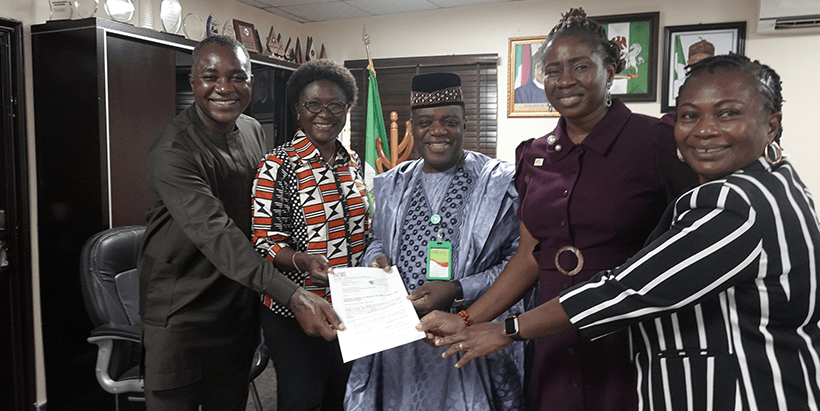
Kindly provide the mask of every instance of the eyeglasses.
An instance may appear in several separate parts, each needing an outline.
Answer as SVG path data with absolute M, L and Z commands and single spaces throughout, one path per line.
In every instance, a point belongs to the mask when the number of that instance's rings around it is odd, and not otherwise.
M 327 108 L 331 114 L 339 114 L 346 110 L 348 103 L 336 102 L 332 102 L 325 105 L 317 101 L 307 101 L 302 104 L 306 110 L 312 113 L 316 114 L 320 113 L 323 109 Z

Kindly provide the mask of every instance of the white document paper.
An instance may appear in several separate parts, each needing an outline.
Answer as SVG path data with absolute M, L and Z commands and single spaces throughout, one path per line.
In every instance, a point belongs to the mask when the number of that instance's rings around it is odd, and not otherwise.
M 424 338 L 425 334 L 415 329 L 420 320 L 410 300 L 406 298 L 408 294 L 396 266 L 392 266 L 389 273 L 380 268 L 333 268 L 334 272 L 328 276 L 334 308 L 347 329 L 337 333 L 343 361 L 347 362 Z

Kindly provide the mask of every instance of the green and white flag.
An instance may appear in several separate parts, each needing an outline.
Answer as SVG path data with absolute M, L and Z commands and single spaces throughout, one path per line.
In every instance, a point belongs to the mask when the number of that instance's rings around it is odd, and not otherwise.
M 365 182 L 368 196 L 372 205 L 375 205 L 373 179 L 377 173 L 376 164 L 376 160 L 379 154 L 376 147 L 377 138 L 382 138 L 382 147 L 386 156 L 389 158 L 389 149 L 384 122 L 375 70 L 371 65 L 368 66 L 369 76 L 369 83 L 367 104 L 366 125 L 365 162 Z M 375 209 L 370 206 L 370 210 Z
M 626 64 L 624 70 L 617 74 L 611 90 L 613 94 L 648 93 L 649 89 L 649 49 L 650 32 L 651 26 L 649 22 L 628 22 L 624 23 L 611 23 L 606 25 L 608 38 L 616 42 L 621 48 L 621 55 Z
M 675 47 L 676 63 L 681 66 L 686 66 L 683 50 L 680 39 L 680 36 L 676 36 L 675 41 Z M 678 71 L 674 69 L 674 80 L 679 80 Z

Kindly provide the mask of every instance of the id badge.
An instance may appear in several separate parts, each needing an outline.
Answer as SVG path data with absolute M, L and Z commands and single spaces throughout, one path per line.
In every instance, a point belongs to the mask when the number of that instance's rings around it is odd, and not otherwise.
M 427 248 L 427 280 L 443 280 L 447 281 L 451 280 L 452 260 L 452 243 L 449 241 L 429 241 Z

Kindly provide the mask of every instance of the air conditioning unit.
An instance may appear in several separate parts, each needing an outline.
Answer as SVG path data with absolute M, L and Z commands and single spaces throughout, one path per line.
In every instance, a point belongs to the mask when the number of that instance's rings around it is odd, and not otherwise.
M 809 28 L 820 28 L 820 0 L 760 0 L 760 5 L 758 27 L 758 33 L 773 33 L 784 32 L 792 29 Z

